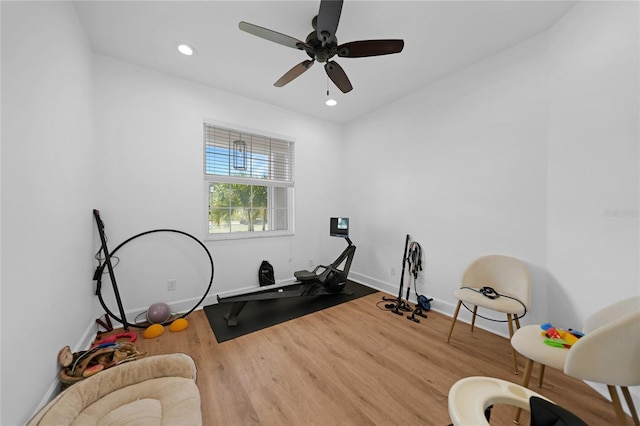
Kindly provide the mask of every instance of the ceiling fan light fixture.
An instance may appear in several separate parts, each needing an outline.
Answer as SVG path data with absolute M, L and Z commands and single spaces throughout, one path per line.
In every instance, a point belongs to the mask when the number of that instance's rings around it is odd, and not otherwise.
M 325 105 L 332 107 L 336 105 L 337 105 L 337 101 L 333 98 L 331 98 L 329 90 L 329 80 L 327 77 L 327 89 L 326 93 L 327 99 L 325 102 Z
M 191 46 L 187 44 L 183 43 L 179 43 L 177 47 L 178 51 L 184 55 L 188 56 L 192 56 L 196 53 L 195 49 Z

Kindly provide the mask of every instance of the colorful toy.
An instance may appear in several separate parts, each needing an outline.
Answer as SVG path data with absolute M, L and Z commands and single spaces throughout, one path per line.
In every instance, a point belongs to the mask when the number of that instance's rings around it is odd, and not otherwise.
M 555 327 L 550 323 L 545 323 L 541 325 L 542 332 L 542 336 L 545 337 L 544 343 L 555 347 L 569 348 L 578 341 L 580 337 L 584 336 L 584 334 L 571 329 L 567 330 L 559 329 Z
M 550 328 L 546 329 L 544 334 L 549 338 L 554 339 L 562 339 L 561 335 L 559 333 L 554 327 L 548 327 Z
M 584 333 L 580 332 L 580 331 L 569 328 L 568 331 L 577 338 L 580 339 L 578 338 L 584 337 Z
M 571 345 L 575 344 L 578 340 L 578 338 L 571 333 L 565 330 L 557 330 L 563 340 L 567 342 L 570 346 Z

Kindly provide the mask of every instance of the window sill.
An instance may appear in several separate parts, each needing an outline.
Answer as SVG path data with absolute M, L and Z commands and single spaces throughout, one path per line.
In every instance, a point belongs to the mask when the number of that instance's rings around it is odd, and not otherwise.
M 204 239 L 206 241 L 237 240 L 248 239 L 264 238 L 279 237 L 287 237 L 294 236 L 294 233 L 290 231 L 274 231 L 270 232 L 241 232 L 218 234 L 207 234 Z

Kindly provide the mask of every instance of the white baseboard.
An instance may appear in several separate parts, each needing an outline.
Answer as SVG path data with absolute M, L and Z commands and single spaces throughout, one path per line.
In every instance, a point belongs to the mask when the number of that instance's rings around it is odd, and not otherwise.
M 91 343 L 94 341 L 96 334 L 95 322 L 91 322 L 86 328 L 80 339 L 78 341 L 71 349 L 73 353 L 84 350 L 90 347 Z M 51 384 L 42 398 L 32 416 L 34 416 L 57 395 L 60 387 L 60 383 L 58 375 L 56 375 L 51 382 Z

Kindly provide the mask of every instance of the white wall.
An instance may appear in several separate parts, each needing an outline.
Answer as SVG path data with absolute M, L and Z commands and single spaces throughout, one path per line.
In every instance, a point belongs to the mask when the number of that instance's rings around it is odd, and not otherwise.
M 525 261 L 530 267 L 538 286 L 546 285 L 545 264 L 547 120 L 545 91 L 547 34 L 542 34 L 438 82 L 348 125 L 346 133 L 348 155 L 355 169 L 365 171 L 354 182 L 353 192 L 364 194 L 353 201 L 355 223 L 363 221 L 370 243 L 357 261 L 357 271 L 371 277 L 373 284 L 394 293 L 398 285 L 406 233 L 422 245 L 426 260 L 423 273 L 418 283 L 419 291 L 437 299 L 431 304 L 436 309 L 452 312 L 453 294 L 464 269 L 472 260 L 484 254 L 497 253 L 512 255 Z M 538 305 L 529 318 L 544 318 Z M 399 274 L 390 276 L 390 266 L 395 266 Z
M 640 293 L 639 256 L 639 170 L 640 140 L 639 125 L 640 65 L 639 2 L 587 2 L 571 10 L 551 31 L 550 58 L 548 162 L 547 197 L 548 225 L 547 231 L 548 267 L 554 283 L 546 300 L 555 321 L 570 324 L 582 320 L 592 312 L 623 297 Z
M 77 351 L 76 345 L 91 326 L 95 305 L 91 279 L 94 230 L 91 213 L 96 179 L 93 160 L 91 51 L 73 8 L 69 3 L 2 2 L 2 174 L 1 179 L 2 233 L 2 363 L 1 367 L 2 409 L 1 425 L 24 425 L 58 377 L 57 352 L 67 344 Z
M 581 2 L 548 31 L 444 79 L 346 126 L 345 135 L 349 160 L 356 171 L 351 192 L 361 194 L 349 204 L 354 223 L 362 223 L 369 243 L 353 265 L 362 280 L 395 294 L 400 277 L 390 275 L 390 267 L 401 268 L 405 234 L 422 244 L 426 258 L 424 276 L 418 284 L 420 291 L 434 298 L 433 308 L 451 313 L 456 302 L 452 295 L 466 266 L 475 258 L 488 253 L 506 253 L 526 261 L 533 275 L 533 305 L 524 322 L 554 321 L 563 326 L 580 326 L 588 314 L 610 302 L 639 293 L 638 206 L 639 161 L 638 106 L 638 2 Z M 506 335 L 504 325 L 481 321 L 480 325 Z
M 0 238 L 0 308 L 2 305 L 2 293 L 1 289 L 2 277 L 2 243 Z M 0 373 L 1 375 L 2 355 L 2 317 L 0 314 Z M 1 118 L 0 120 L 0 189 L 1 187 L 2 164 L 1 123 Z M 0 234 L 1 236 L 2 218 L 2 199 L 0 195 Z M 2 388 L 0 385 L 0 422 L 2 418 Z M 2 21 L 2 8 L 0 5 L 0 26 Z M 1 33 L 0 36 L 0 59 L 2 54 L 1 39 Z M 0 99 L 2 99 L 2 84 L 0 83 Z M 0 66 L 0 82 L 2 77 L 2 70 Z M 0 101 L 0 118 L 1 116 L 1 103 Z
M 295 206 L 296 236 L 229 241 L 209 241 L 205 244 L 212 254 L 215 266 L 214 284 L 206 304 L 214 303 L 216 295 L 258 286 L 257 273 L 260 262 L 265 258 L 273 264 L 277 280 L 291 278 L 295 270 L 307 268 L 310 258 L 322 264 L 329 262 L 342 250 L 341 241 L 328 237 L 329 216 L 342 214 L 341 158 L 336 165 L 335 153 L 342 146 L 341 127 L 207 87 L 192 83 L 97 54 L 94 61 L 96 138 L 99 147 L 98 171 L 101 178 L 97 199 L 99 208 L 105 220 L 111 248 L 137 233 L 158 228 L 173 228 L 187 232 L 202 240 L 206 236 L 207 194 L 203 173 L 203 120 L 208 119 L 292 138 L 295 142 L 296 168 Z M 128 251 L 121 256 L 121 265 L 116 268 L 116 276 L 126 310 L 141 312 L 154 302 L 169 302 L 177 310 L 188 308 L 203 295 L 209 275 L 206 254 L 195 244 L 185 244 L 185 250 L 194 250 L 193 255 L 183 258 L 167 244 L 160 242 L 167 237 L 155 235 L 145 242 L 137 240 L 127 245 Z M 177 279 L 177 292 L 168 293 L 167 279 Z M 188 258 L 200 260 L 191 264 Z

